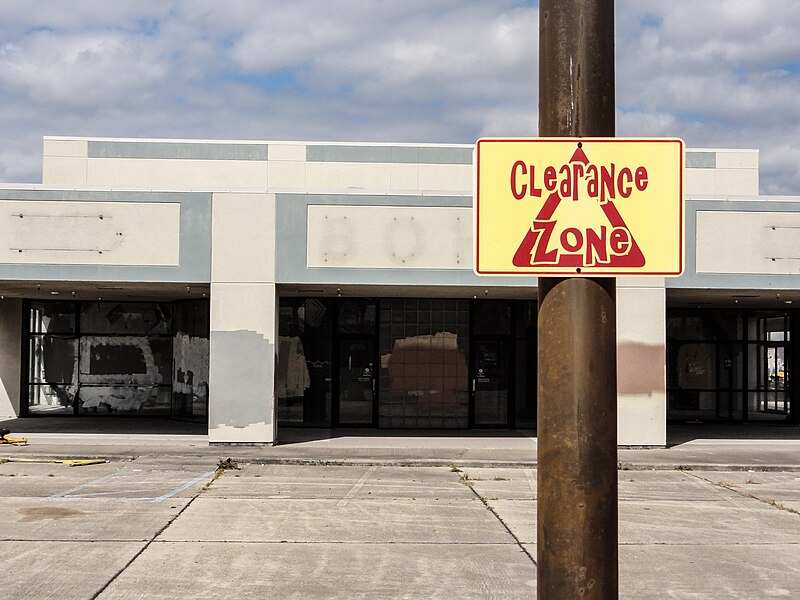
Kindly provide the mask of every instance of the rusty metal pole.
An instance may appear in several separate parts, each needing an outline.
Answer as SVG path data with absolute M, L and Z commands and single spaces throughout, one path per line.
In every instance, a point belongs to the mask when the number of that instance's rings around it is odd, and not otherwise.
M 575 278 L 540 278 L 538 326 L 538 535 L 537 583 L 539 600 L 584 599 L 618 599 L 617 433 L 616 388 L 616 333 L 615 282 L 614 278 Z M 615 133 L 614 41 L 614 0 L 540 0 L 539 135 L 543 137 L 613 137 Z

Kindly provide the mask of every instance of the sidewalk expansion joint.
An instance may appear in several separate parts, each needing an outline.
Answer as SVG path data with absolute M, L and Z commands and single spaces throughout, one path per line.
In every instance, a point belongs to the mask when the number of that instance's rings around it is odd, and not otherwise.
M 462 475 L 461 481 L 476 497 L 484 506 L 499 522 L 511 537 L 522 552 L 527 556 L 535 567 L 537 564 L 536 559 L 530 554 L 519 539 L 493 508 L 489 505 L 488 501 L 479 494 L 470 483 L 468 479 L 465 479 Z
M 674 462 L 654 463 L 632 463 L 620 462 L 618 471 L 685 471 L 689 472 L 694 471 L 717 471 L 738 472 L 743 471 L 766 472 L 796 472 L 800 471 L 800 464 L 789 464 L 785 465 L 777 464 L 732 464 L 696 463 L 688 462 L 678 463 Z
M 399 541 L 349 540 L 198 540 L 183 540 L 157 539 L 151 542 L 156 545 L 161 544 L 223 544 L 264 545 L 372 545 L 379 546 L 383 545 L 416 546 L 422 545 L 429 546 L 496 546 L 500 547 L 505 546 L 518 545 L 520 541 L 507 542 L 463 541 Z
M 767 547 L 779 545 L 782 546 L 800 546 L 800 541 L 794 542 L 789 541 L 771 542 L 746 542 L 730 541 L 710 543 L 680 542 L 651 542 L 619 542 L 619 546 L 652 546 L 675 547 L 711 547 L 724 546 L 758 547 L 762 546 Z
M 691 475 L 700 480 L 721 488 L 731 491 L 741 497 L 753 499 L 757 501 L 777 509 L 778 510 L 800 516 L 800 511 L 782 504 L 776 500 L 771 498 L 763 498 L 751 493 L 740 490 L 731 483 L 722 481 L 715 482 L 707 478 L 691 474 Z
M 93 544 L 107 544 L 111 543 L 122 544 L 131 544 L 148 542 L 148 538 L 138 539 L 86 539 L 64 538 L 31 539 L 29 538 L 0 538 L 0 542 L 21 543 L 70 543 Z

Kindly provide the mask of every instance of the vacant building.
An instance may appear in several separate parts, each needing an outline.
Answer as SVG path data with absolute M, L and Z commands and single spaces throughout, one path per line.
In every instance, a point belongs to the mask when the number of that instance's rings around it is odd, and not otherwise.
M 43 185 L 6 185 L 0 188 L 0 352 L 0 416 L 62 414 L 152 415 L 207 420 L 211 442 L 274 442 L 279 428 L 287 426 L 413 428 L 535 427 L 536 417 L 536 278 L 478 278 L 472 271 L 472 146 L 60 138 L 44 139 Z M 631 445 L 664 445 L 667 420 L 800 421 L 791 381 L 800 333 L 794 307 L 800 305 L 800 197 L 765 197 L 758 194 L 758 152 L 751 150 L 688 150 L 686 154 L 686 273 L 678 278 L 618 278 L 619 442 Z

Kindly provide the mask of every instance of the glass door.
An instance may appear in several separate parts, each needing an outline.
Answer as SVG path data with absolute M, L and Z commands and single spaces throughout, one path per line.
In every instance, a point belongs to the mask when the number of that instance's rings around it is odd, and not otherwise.
M 717 394 L 716 409 L 716 418 L 722 420 L 738 420 L 743 418 L 743 377 L 744 345 L 740 343 L 725 343 L 721 342 L 716 345 L 716 376 L 717 380 L 716 387 Z
M 748 420 L 788 420 L 791 412 L 791 383 L 788 376 L 791 364 L 789 319 L 787 314 L 778 315 L 774 314 L 757 314 L 749 319 L 748 372 Z
M 764 347 L 764 363 L 762 371 L 766 376 L 765 386 L 767 390 L 763 408 L 764 412 L 780 413 L 789 414 L 789 400 L 787 392 L 786 369 L 786 345 L 773 343 Z
M 509 340 L 505 338 L 474 339 L 472 357 L 473 376 L 472 380 L 473 422 L 475 426 L 509 426 L 509 404 L 510 396 L 509 392 L 510 370 Z
M 374 339 L 361 339 L 339 338 L 339 384 L 338 425 L 362 425 L 373 426 L 375 422 L 375 393 L 376 389 L 375 356 L 375 350 Z

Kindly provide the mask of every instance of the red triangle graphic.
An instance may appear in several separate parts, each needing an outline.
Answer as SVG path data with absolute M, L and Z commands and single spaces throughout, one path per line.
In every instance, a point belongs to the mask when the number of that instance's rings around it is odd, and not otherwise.
M 581 145 L 578 146 L 570 160 L 570 162 L 580 162 L 585 165 L 589 163 L 588 158 L 583 150 Z
M 558 240 L 551 237 L 557 221 L 552 218 L 562 199 L 557 193 L 552 193 L 546 200 L 514 255 L 512 262 L 517 267 L 525 267 L 540 266 L 578 268 L 600 266 L 607 268 L 623 267 L 627 268 L 644 266 L 646 261 L 636 241 L 612 201 L 600 205 L 612 230 L 619 229 L 624 230 L 619 235 L 626 235 L 629 246 L 624 254 L 615 254 L 608 251 L 608 244 L 600 244 L 600 240 L 612 234 L 604 225 L 592 230 L 592 242 L 584 239 L 584 247 L 577 251 L 567 251 Z M 586 231 L 587 238 L 591 235 Z
M 557 220 L 552 218 L 563 199 L 556 193 L 552 193 L 546 200 L 518 248 L 512 260 L 514 266 L 523 268 L 541 266 L 576 269 L 599 266 L 606 268 L 624 267 L 629 268 L 641 267 L 645 265 L 646 260 L 631 232 L 611 200 L 602 203 L 601 207 L 610 227 L 601 225 L 582 232 L 574 228 L 570 236 L 565 236 L 568 230 L 564 230 L 557 239 L 552 239 Z M 587 165 L 590 161 L 582 148 L 583 144 L 579 143 L 569 162 L 579 162 Z

